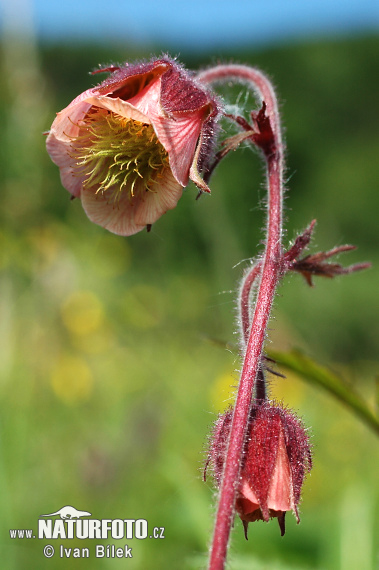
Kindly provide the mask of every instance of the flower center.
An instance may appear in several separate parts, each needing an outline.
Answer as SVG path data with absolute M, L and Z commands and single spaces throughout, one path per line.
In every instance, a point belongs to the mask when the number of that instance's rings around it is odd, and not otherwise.
M 72 156 L 76 161 L 76 173 L 84 177 L 83 188 L 96 188 L 96 194 L 111 190 L 112 197 L 115 202 L 119 200 L 122 192 L 126 190 L 129 194 L 131 200 L 138 192 L 147 191 L 153 191 L 153 184 L 163 175 L 163 171 L 168 167 L 168 154 L 158 139 L 152 126 L 102 109 L 92 108 L 80 125 L 79 135 L 74 139 Z

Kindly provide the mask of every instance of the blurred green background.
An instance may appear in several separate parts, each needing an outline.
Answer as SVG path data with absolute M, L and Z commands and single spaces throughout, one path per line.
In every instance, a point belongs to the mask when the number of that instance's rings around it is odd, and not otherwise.
M 195 202 L 196 189 L 190 185 L 175 210 L 160 219 L 150 232 L 126 238 L 115 236 L 88 222 L 78 199 L 71 203 L 46 152 L 42 132 L 48 129 L 56 113 L 95 81 L 87 73 L 101 63 L 130 60 L 151 55 L 132 45 L 42 44 L 10 37 L 2 42 L 0 86 L 1 155 L 0 303 L 1 311 L 0 368 L 0 557 L 2 569 L 78 568 L 195 569 L 204 567 L 213 524 L 214 492 L 211 481 L 201 482 L 210 425 L 231 400 L 240 364 L 236 355 L 211 341 L 236 342 L 235 293 L 246 260 L 260 253 L 264 222 L 264 174 L 258 156 L 248 148 L 232 153 L 217 170 L 211 182 L 212 195 Z M 378 161 L 379 139 L 378 88 L 378 36 L 365 36 L 349 39 L 315 41 L 258 50 L 249 48 L 222 53 L 224 59 L 256 65 L 272 76 L 280 98 L 287 145 L 286 243 L 290 242 L 314 217 L 318 220 L 312 251 L 352 242 L 359 247 L 340 262 L 373 261 L 372 270 L 330 281 L 319 279 L 311 290 L 299 276 L 287 277 L 279 290 L 270 327 L 270 347 L 282 351 L 298 346 L 314 359 L 343 375 L 374 407 L 379 333 L 378 270 Z M 315 466 L 304 487 L 300 527 L 289 513 L 286 536 L 281 539 L 276 522 L 251 524 L 247 543 L 239 519 L 235 522 L 229 564 L 232 569 L 370 570 L 379 567 L 378 441 L 368 428 L 328 395 L 288 373 L 286 379 L 272 378 L 271 395 L 296 409 L 311 429 Z M 44 559 L 41 549 L 49 541 L 9 539 L 9 529 L 36 529 L 39 515 L 55 511 L 66 504 L 91 512 L 94 518 L 146 518 L 151 526 L 165 527 L 165 540 L 126 541 L 133 549 L 133 559 L 126 562 L 118 559 Z M 209 53 L 181 53 L 180 60 L 193 70 L 215 61 Z M 254 104 L 242 87 L 226 90 L 226 96 L 248 111 Z M 93 547 L 93 541 L 66 540 L 64 547 Z

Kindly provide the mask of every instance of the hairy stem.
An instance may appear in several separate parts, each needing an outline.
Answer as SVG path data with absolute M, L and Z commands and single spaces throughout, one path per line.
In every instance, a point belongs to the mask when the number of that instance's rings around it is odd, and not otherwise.
M 267 178 L 268 190 L 266 244 L 262 265 L 260 282 L 242 369 L 229 440 L 228 448 L 220 490 L 218 507 L 208 570 L 222 570 L 225 566 L 229 538 L 234 517 L 234 506 L 246 428 L 251 407 L 254 384 L 261 365 L 262 352 L 268 321 L 276 287 L 281 274 L 282 258 L 282 205 L 283 183 L 283 149 L 278 108 L 275 94 L 270 82 L 261 72 L 250 67 L 238 65 L 220 65 L 200 73 L 197 78 L 204 83 L 220 82 L 232 79 L 247 83 L 257 94 L 265 106 L 265 111 L 272 133 L 272 145 L 261 146 L 267 167 Z M 241 311 L 243 315 L 249 314 L 246 308 Z M 256 275 L 252 274 L 250 284 L 254 281 Z M 245 307 L 247 299 L 245 294 L 243 302 Z M 245 330 L 246 323 L 242 326 Z
M 240 301 L 239 305 L 241 326 L 242 330 L 242 338 L 245 346 L 247 344 L 249 339 L 250 325 L 250 298 L 251 290 L 255 282 L 258 278 L 262 268 L 262 264 L 259 262 L 250 269 L 244 277 L 240 293 Z

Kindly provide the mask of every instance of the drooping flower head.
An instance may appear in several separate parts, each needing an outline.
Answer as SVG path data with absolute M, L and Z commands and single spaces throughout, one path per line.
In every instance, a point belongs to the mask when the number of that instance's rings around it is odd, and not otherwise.
M 247 432 L 237 491 L 235 507 L 243 523 L 246 539 L 248 523 L 258 520 L 268 521 L 277 516 L 282 536 L 285 532 L 285 512 L 292 510 L 299 523 L 298 505 L 300 500 L 301 490 L 306 472 L 310 471 L 312 464 L 309 440 L 307 433 L 298 418 L 290 411 L 267 401 L 252 405 Z M 211 464 L 217 484 L 221 483 L 233 413 L 231 409 L 218 417 L 213 431 L 207 465 Z
M 196 82 L 185 69 L 169 58 L 164 57 L 150 62 L 99 69 L 112 73 L 103 83 L 82 93 L 56 116 L 47 138 L 47 149 L 53 161 L 59 166 L 62 184 L 75 197 L 80 197 L 85 211 L 91 220 L 116 234 L 131 235 L 154 223 L 162 214 L 175 207 L 190 178 L 203 191 L 210 191 L 200 175 L 209 167 L 220 105 L 207 89 Z

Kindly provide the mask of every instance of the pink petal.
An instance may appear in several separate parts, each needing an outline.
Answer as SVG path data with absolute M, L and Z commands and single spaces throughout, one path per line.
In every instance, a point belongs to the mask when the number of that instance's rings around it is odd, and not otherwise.
M 150 84 L 135 96 L 129 100 L 129 103 L 148 116 L 153 126 L 159 140 L 169 155 L 169 160 L 171 169 L 178 182 L 184 187 L 188 184 L 189 176 L 189 172 L 193 159 L 203 123 L 205 110 L 201 108 L 195 112 L 178 114 L 173 119 L 165 113 L 160 103 L 161 85 L 161 80 L 160 78 Z
M 149 117 L 154 119 L 159 116 L 166 117 L 160 104 L 161 83 L 161 79 L 159 78 L 150 83 L 133 97 L 128 100 L 128 102 L 144 114 Z
M 142 201 L 137 210 L 135 216 L 135 220 L 137 224 L 153 224 L 158 218 L 169 210 L 175 208 L 183 192 L 183 188 L 176 180 L 168 168 L 165 172 L 163 177 L 153 186 L 150 191 L 145 194 L 146 199 Z
M 189 172 L 193 161 L 198 139 L 200 135 L 203 122 L 203 115 L 204 111 L 200 110 L 190 115 L 185 115 L 174 120 L 164 117 L 150 118 L 159 140 L 168 153 L 169 157 L 170 166 L 175 177 L 183 186 L 187 185 L 189 178 Z
M 75 161 L 70 155 L 72 138 L 74 138 L 78 135 L 79 131 L 78 123 L 82 120 L 92 106 L 84 100 L 77 98 L 77 103 L 72 103 L 58 114 L 53 123 L 46 141 L 47 150 L 52 160 L 60 169 L 60 173 L 62 185 L 74 196 L 79 196 L 82 185 L 82 178 L 73 173 L 73 167 L 76 165 Z M 88 94 L 88 91 L 84 93 Z
M 96 194 L 94 189 L 89 189 L 83 188 L 81 195 L 81 199 L 83 207 L 89 219 L 96 224 L 101 226 L 116 234 L 126 236 L 132 235 L 142 230 L 145 225 L 137 225 L 134 220 L 136 203 L 132 205 L 127 192 L 123 193 L 116 203 L 112 197 L 112 190 L 105 192 Z
M 126 236 L 134 234 L 142 230 L 148 224 L 152 224 L 166 211 L 175 207 L 182 193 L 182 188 L 173 177 L 171 171 L 167 170 L 164 176 L 160 181 L 156 192 L 147 191 L 143 193 L 139 192 L 131 200 L 129 192 L 123 191 L 116 203 L 112 197 L 113 193 L 112 189 L 96 194 L 94 189 L 83 189 L 81 195 L 82 204 L 85 211 L 90 220 L 116 234 Z
M 148 116 L 127 101 L 117 98 L 113 98 L 106 96 L 99 96 L 95 97 L 91 97 L 86 100 L 86 102 L 94 106 L 108 110 L 113 112 L 123 117 L 141 122 L 147 124 L 151 123 Z
M 94 95 L 94 89 L 90 89 L 81 94 L 68 105 L 68 106 L 58 113 L 54 121 L 50 130 L 50 133 L 54 134 L 58 140 L 66 141 L 70 141 L 71 138 L 77 136 L 79 131 L 78 123 L 82 120 L 92 105 L 86 101 Z
M 80 196 L 84 176 L 79 176 L 75 173 L 74 169 L 76 162 L 69 154 L 71 148 L 70 144 L 57 139 L 54 133 L 50 132 L 50 133 L 46 142 L 48 152 L 53 162 L 59 166 L 61 182 L 64 188 L 66 188 L 73 196 L 78 197 Z
M 252 508 L 248 511 L 250 512 L 259 508 L 259 502 L 254 492 L 250 486 L 246 479 L 244 479 L 241 486 L 240 493 L 242 495 L 243 499 L 245 499 L 252 503 Z
M 278 511 L 285 511 L 292 510 L 293 506 L 293 500 L 292 483 L 291 470 L 285 444 L 283 432 L 281 429 L 279 439 L 276 461 L 271 479 L 267 502 L 268 508 Z
M 72 139 L 78 136 L 79 132 L 79 123 L 89 111 L 92 106 L 95 106 L 112 111 L 124 117 L 149 124 L 150 122 L 147 116 L 143 115 L 140 111 L 128 103 L 117 98 L 113 99 L 106 96 L 93 96 L 93 90 L 88 90 L 77 98 L 67 107 L 59 113 L 53 123 L 49 134 L 46 141 L 47 150 L 52 160 L 60 169 L 60 173 L 62 185 L 73 195 L 77 197 L 80 195 L 84 176 L 79 176 L 75 171 L 76 161 L 70 156 Z

